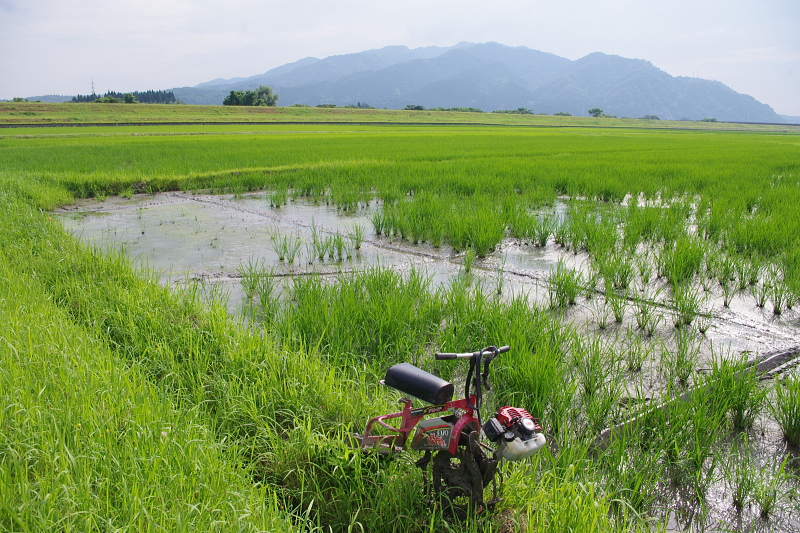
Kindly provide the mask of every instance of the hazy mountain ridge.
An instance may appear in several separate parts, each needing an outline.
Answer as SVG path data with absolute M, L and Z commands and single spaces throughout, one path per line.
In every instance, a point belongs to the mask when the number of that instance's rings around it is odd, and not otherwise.
M 486 111 L 524 107 L 537 112 L 552 113 L 562 111 L 586 117 L 589 108 L 599 107 L 609 114 L 634 117 L 656 115 L 663 119 L 698 119 L 712 117 L 725 121 L 785 122 L 771 107 L 715 81 L 672 76 L 642 59 L 629 59 L 596 52 L 574 61 L 552 54 L 523 47 L 510 47 L 495 42 L 478 44 L 462 42 L 452 47 L 431 47 L 412 49 L 400 45 L 319 59 L 307 58 L 272 69 L 260 75 L 207 82 L 192 88 L 175 88 L 175 95 L 186 103 L 219 104 L 230 90 L 252 89 L 262 84 L 271 86 L 280 96 L 279 105 L 332 103 L 338 105 L 365 103 L 382 108 L 402 108 L 409 104 L 431 107 L 478 107 Z

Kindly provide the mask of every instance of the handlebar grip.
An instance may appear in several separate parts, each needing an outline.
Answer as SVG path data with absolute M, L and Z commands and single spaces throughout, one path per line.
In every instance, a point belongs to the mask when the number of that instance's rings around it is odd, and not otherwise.
M 509 351 L 510 350 L 510 346 L 506 345 L 499 348 L 497 353 L 504 353 Z
M 434 356 L 436 360 L 449 360 L 456 359 L 458 355 L 457 353 L 439 353 L 437 352 Z

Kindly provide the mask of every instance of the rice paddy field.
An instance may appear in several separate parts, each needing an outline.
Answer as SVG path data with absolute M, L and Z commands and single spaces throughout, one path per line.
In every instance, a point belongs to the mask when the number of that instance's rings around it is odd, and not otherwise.
M 275 109 L 268 120 L 241 110 L 194 106 L 134 106 L 0 103 L 0 123 L 30 126 L 0 129 L 0 528 L 6 531 L 685 531 L 796 531 L 800 526 L 800 375 L 795 360 L 800 349 L 800 133 L 780 127 L 682 123 L 501 115 L 491 124 L 458 113 L 372 112 L 353 118 L 352 110 Z M 503 466 L 503 501 L 495 511 L 457 522 L 426 501 L 414 452 L 388 457 L 353 450 L 351 433 L 362 431 L 367 418 L 394 411 L 400 393 L 377 384 L 388 366 L 407 361 L 461 385 L 465 369 L 456 363 L 432 361 L 434 351 L 465 351 L 507 343 L 512 349 L 494 362 L 488 406 L 522 406 L 539 418 L 551 445 L 535 457 Z M 145 126 L 58 127 L 73 115 L 86 123 L 154 122 Z

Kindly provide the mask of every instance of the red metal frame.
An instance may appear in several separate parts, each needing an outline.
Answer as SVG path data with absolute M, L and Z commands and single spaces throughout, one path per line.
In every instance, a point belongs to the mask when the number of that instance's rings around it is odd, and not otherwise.
M 414 409 L 412 400 L 404 397 L 399 400 L 404 406 L 401 412 L 377 416 L 370 419 L 366 426 L 364 434 L 361 439 L 361 448 L 372 448 L 387 449 L 398 452 L 404 448 L 413 430 L 425 416 L 451 410 L 460 409 L 465 412 L 456 423 L 451 433 L 448 449 L 449 453 L 455 455 L 462 431 L 470 422 L 476 428 L 481 428 L 470 404 L 475 405 L 477 397 L 472 395 L 469 402 L 465 399 L 456 400 L 440 405 Z M 371 435 L 371 430 L 376 423 L 394 434 L 387 435 Z M 399 417 L 401 418 L 400 428 L 396 428 L 390 425 L 385 421 Z

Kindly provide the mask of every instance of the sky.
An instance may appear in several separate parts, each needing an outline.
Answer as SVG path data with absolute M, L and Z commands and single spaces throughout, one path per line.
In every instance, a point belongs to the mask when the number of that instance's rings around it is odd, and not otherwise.
M 800 0 L 492 0 L 341 0 L 334 2 L 323 0 L 138 0 L 134 2 L 99 0 L 0 0 L 0 99 L 56 94 L 90 94 L 93 82 L 96 93 L 112 90 L 123 92 L 191 86 L 217 78 L 247 77 L 308 56 L 321 58 L 391 45 L 420 46 L 451 46 L 463 40 L 476 43 L 494 41 L 510 46 L 524 46 L 575 60 L 595 51 L 646 60 L 673 76 L 693 76 L 720 81 L 740 93 L 749 94 L 782 114 L 800 117 Z

